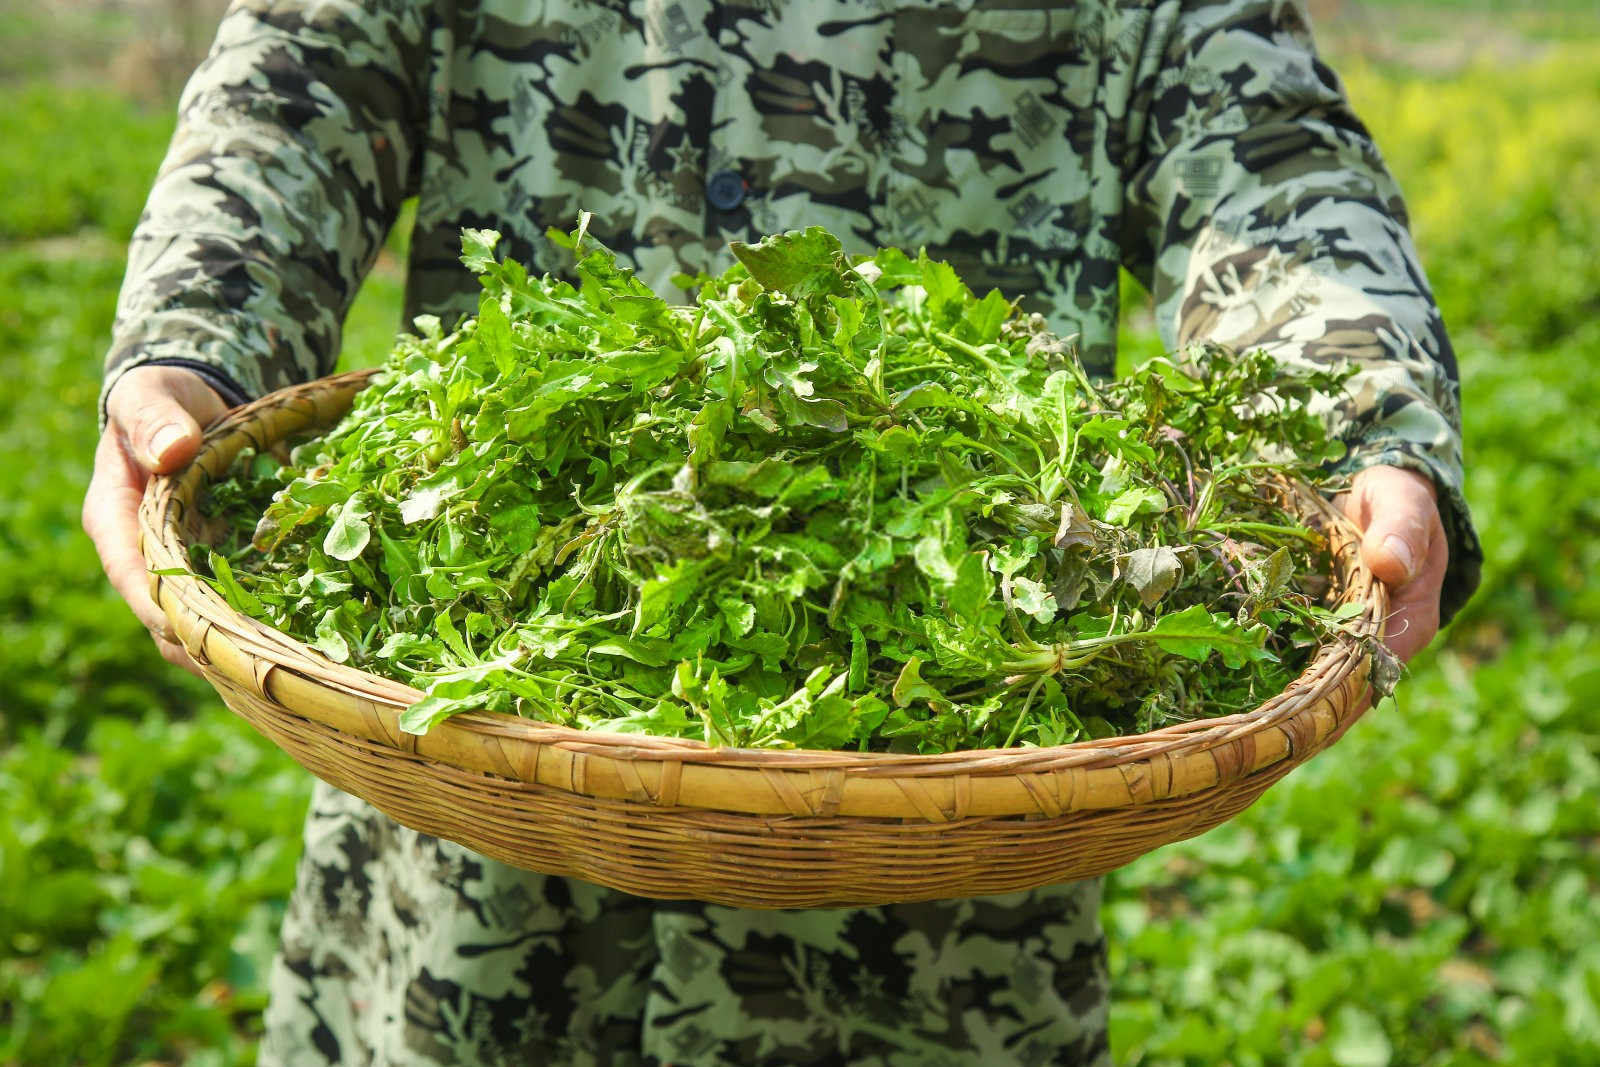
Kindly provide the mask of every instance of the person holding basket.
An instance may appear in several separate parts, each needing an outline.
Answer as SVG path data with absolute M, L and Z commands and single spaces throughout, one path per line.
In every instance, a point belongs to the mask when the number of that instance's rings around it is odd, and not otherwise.
M 103 430 L 83 514 L 108 576 L 171 663 L 193 667 L 148 594 L 134 516 L 147 479 L 188 462 L 208 421 L 247 399 L 333 370 L 344 315 L 407 198 L 416 198 L 404 313 L 455 320 L 475 307 L 477 284 L 457 258 L 463 226 L 500 230 L 507 253 L 539 271 L 559 264 L 541 234 L 592 210 L 592 230 L 665 296 L 675 275 L 721 270 L 731 242 L 820 223 L 863 249 L 896 243 L 950 261 L 969 283 L 1019 297 L 1075 343 L 1092 374 L 1113 373 L 1120 267 L 1150 288 L 1168 347 L 1199 339 L 1267 351 L 1307 370 L 1349 360 L 1360 368 L 1333 411 L 1349 447 L 1346 513 L 1364 532 L 1363 557 L 1393 593 L 1389 645 L 1403 659 L 1421 650 L 1474 589 L 1481 555 L 1463 497 L 1454 354 L 1408 235 L 1401 196 L 1333 74 L 1316 56 L 1300 6 L 1275 0 L 1044 3 L 1040 0 L 556 0 L 535 12 L 511 3 L 235 1 L 183 96 L 178 129 L 133 240 L 102 397 Z M 767 912 L 643 899 L 578 881 L 517 870 L 395 823 L 367 804 L 318 782 L 271 987 L 262 1064 L 1110 1063 L 1100 879 L 996 897 L 853 909 Z

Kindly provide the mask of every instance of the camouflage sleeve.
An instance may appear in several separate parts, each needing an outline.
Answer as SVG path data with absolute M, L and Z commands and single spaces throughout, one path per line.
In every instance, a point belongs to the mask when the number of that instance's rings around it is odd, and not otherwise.
M 343 317 L 411 185 L 425 103 L 418 81 L 427 61 L 422 5 L 264 0 L 236 0 L 220 24 L 216 43 L 183 92 L 177 129 L 133 238 L 102 389 L 102 421 L 105 395 L 124 371 L 145 363 L 190 366 L 233 402 L 329 372 L 338 352 Z
M 1331 412 L 1350 448 L 1346 471 L 1385 463 L 1422 472 L 1435 482 L 1451 551 L 1440 611 L 1447 621 L 1477 586 L 1482 554 L 1463 498 L 1457 367 L 1452 349 L 1408 232 L 1402 199 L 1368 132 L 1352 112 L 1335 74 L 1316 57 L 1303 11 L 1286 0 L 1189 0 L 1159 8 L 1169 14 L 1163 25 L 1152 25 L 1146 127 L 1133 180 L 1129 267 L 1151 288 L 1165 342 L 1174 349 L 1200 340 L 1267 350 L 1291 365 L 1311 366 L 1351 360 L 1360 369 Z

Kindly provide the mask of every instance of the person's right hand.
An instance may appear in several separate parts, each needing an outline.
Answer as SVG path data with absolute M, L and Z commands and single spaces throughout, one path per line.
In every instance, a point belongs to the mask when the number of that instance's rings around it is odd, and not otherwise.
M 202 440 L 201 428 L 228 409 L 225 403 L 198 375 L 182 367 L 142 366 L 129 370 L 116 383 L 107 399 L 108 422 L 96 450 L 93 474 L 82 507 L 82 525 L 97 549 L 103 568 L 112 585 L 151 634 L 163 658 L 195 674 L 199 672 L 150 595 L 147 565 L 138 547 L 138 508 L 150 475 L 171 473 L 192 459 Z

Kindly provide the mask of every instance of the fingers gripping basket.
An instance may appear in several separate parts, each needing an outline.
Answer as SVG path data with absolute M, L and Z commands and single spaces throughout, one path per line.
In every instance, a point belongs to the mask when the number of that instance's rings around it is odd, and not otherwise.
M 519 867 L 580 878 L 636 894 L 763 908 L 845 906 L 1002 893 L 1103 874 L 1163 844 L 1200 834 L 1243 810 L 1274 782 L 1339 737 L 1367 706 L 1369 657 L 1357 635 L 1326 645 L 1291 686 L 1251 712 L 1124 737 L 1047 748 L 975 751 L 932 756 L 713 748 L 683 740 L 579 731 L 496 713 L 460 714 L 420 737 L 399 730 L 399 712 L 422 695 L 408 686 L 329 661 L 303 644 L 237 612 L 190 570 L 186 547 L 202 535 L 195 500 L 246 445 L 262 450 L 305 430 L 332 425 L 369 377 L 359 371 L 282 391 L 230 414 L 211 430 L 195 463 L 179 475 L 153 481 L 141 508 L 142 547 L 153 572 L 152 591 L 184 644 L 228 705 L 315 774 L 408 825 Z M 1308 499 L 1305 506 L 1334 542 L 1339 597 L 1365 605 L 1353 629 L 1374 636 L 1388 605 L 1383 587 L 1359 563 L 1354 531 L 1324 502 Z

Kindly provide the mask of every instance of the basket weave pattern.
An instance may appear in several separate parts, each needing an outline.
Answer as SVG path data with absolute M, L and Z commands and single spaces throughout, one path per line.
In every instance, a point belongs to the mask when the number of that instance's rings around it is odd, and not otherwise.
M 970 751 L 931 756 L 712 748 L 694 741 L 576 730 L 497 713 L 458 714 L 419 737 L 399 730 L 399 713 L 422 695 L 411 687 L 330 661 L 287 635 L 237 613 L 189 567 L 187 546 L 202 537 L 195 501 L 246 446 L 261 450 L 340 418 L 372 372 L 354 372 L 281 391 L 229 414 L 209 431 L 196 461 L 175 477 L 153 479 L 140 511 L 142 547 L 152 574 L 152 591 L 183 643 L 227 704 L 318 777 L 369 802 L 398 821 L 515 866 L 583 879 L 644 896 L 700 900 L 741 907 L 836 907 L 1003 893 L 1102 874 L 1166 843 L 1200 834 L 1243 810 L 1274 782 L 1339 737 L 1368 705 L 1368 657 L 1356 635 L 1322 647 L 1298 680 L 1253 711 L 1121 737 L 1048 748 Z M 1357 534 L 1328 505 L 1308 499 L 1305 507 L 1334 543 L 1339 597 L 1365 605 L 1352 629 L 1376 636 L 1388 607 L 1385 589 L 1359 562 Z

